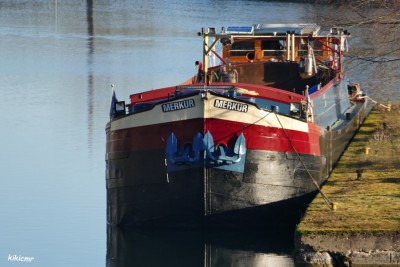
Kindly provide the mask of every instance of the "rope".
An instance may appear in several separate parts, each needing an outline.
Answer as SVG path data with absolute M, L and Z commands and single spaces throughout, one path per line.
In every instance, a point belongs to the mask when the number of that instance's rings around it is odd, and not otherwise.
M 361 91 L 357 91 L 354 96 L 350 96 L 350 100 L 353 101 L 365 100 L 367 99 L 374 103 L 374 104 L 378 104 L 378 105 L 383 107 L 387 109 L 388 112 L 392 111 L 391 110 L 391 105 L 390 103 L 386 105 L 382 104 L 377 101 L 366 95 L 362 95 L 362 93 Z
M 285 129 L 282 124 L 276 112 L 274 112 L 278 121 L 284 132 L 292 148 L 293 149 L 302 165 L 307 172 L 313 183 L 321 195 L 325 202 L 329 207 L 331 210 L 335 210 L 335 208 L 336 204 L 328 199 L 328 198 L 322 191 L 318 184 L 315 180 L 310 172 L 301 158 L 294 145 Z
M 385 108 L 390 112 L 391 110 L 391 104 L 389 103 L 388 105 L 384 105 L 380 103 L 379 103 L 368 96 L 364 96 L 363 98 L 367 98 L 368 99 L 375 104 L 377 104 Z

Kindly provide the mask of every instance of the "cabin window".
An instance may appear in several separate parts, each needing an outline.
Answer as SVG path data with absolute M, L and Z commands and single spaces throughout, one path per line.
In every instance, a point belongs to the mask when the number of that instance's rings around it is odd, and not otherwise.
M 263 52 L 263 56 L 281 56 L 283 55 L 285 50 L 284 50 L 286 45 L 284 40 L 263 40 L 261 43 L 261 48 Z
M 255 46 L 254 41 L 238 41 L 240 42 L 235 42 L 231 45 L 230 52 L 230 56 L 246 56 L 249 52 L 253 52 L 253 54 L 255 50 Z
M 306 43 L 301 42 L 303 43 L 299 43 L 298 52 L 298 56 L 306 56 L 308 53 L 308 44 Z
M 323 45 L 319 40 L 315 40 L 313 45 L 314 49 L 314 52 L 315 56 L 323 56 Z
M 314 56 L 323 56 L 323 45 L 320 41 L 316 40 L 310 42 L 311 47 L 313 47 L 314 52 Z M 299 43 L 298 50 L 298 56 L 304 56 L 308 55 L 308 44 L 303 42 L 301 43 Z
M 301 113 L 301 108 L 302 110 L 301 103 L 299 102 L 292 102 L 291 104 L 290 102 L 290 106 L 289 108 L 290 112 L 289 114 L 293 116 L 300 117 Z

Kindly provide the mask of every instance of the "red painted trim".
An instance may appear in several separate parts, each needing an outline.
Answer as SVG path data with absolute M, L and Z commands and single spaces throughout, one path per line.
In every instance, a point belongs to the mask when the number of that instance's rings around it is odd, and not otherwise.
M 287 91 L 278 89 L 271 87 L 260 85 L 256 85 L 240 83 L 214 83 L 211 85 L 220 86 L 233 86 L 245 89 L 254 92 L 258 93 L 257 98 L 261 98 L 279 102 L 287 104 L 293 102 L 299 102 L 304 100 L 304 96 Z M 176 86 L 158 89 L 130 95 L 131 107 L 137 103 L 153 101 L 164 99 L 173 98 L 174 94 L 176 90 Z M 243 93 L 244 96 L 254 97 L 254 95 Z
M 304 99 L 304 96 L 291 92 L 267 86 L 262 85 L 258 85 L 243 83 L 214 83 L 211 85 L 224 85 L 233 86 L 246 89 L 250 91 L 254 91 L 258 93 L 258 94 L 257 98 L 262 98 L 279 102 L 289 104 L 287 103 L 295 102 L 299 102 Z M 249 96 L 254 96 L 250 94 L 244 94 L 242 95 Z
M 165 149 L 166 142 L 172 131 L 177 138 L 180 146 L 192 143 L 194 135 L 198 132 L 204 134 L 208 130 L 212 134 L 215 144 L 224 144 L 228 146 L 233 145 L 239 135 L 243 133 L 246 139 L 246 144 L 248 149 L 259 150 L 268 150 L 282 152 L 294 152 L 290 142 L 285 133 L 286 132 L 298 153 L 303 154 L 311 154 L 316 156 L 320 155 L 319 139 L 321 132 L 318 126 L 311 123 L 308 124 L 310 129 L 309 133 L 292 130 L 284 130 L 280 128 L 267 127 L 258 125 L 253 125 L 236 122 L 213 119 L 196 119 L 192 120 L 173 122 L 114 131 L 110 133 L 108 143 L 107 152 L 132 151 Z
M 130 95 L 131 106 L 132 106 L 137 103 L 145 102 L 154 101 L 167 98 L 170 97 L 172 98 L 176 89 L 176 86 L 172 86 L 174 87 L 170 87 L 152 90 L 144 92 L 134 94 Z

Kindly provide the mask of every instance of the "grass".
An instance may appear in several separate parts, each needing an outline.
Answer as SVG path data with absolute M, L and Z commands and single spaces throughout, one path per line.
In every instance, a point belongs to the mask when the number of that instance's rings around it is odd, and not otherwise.
M 303 234 L 356 233 L 371 233 L 375 234 L 391 232 L 400 232 L 400 104 L 394 104 L 390 112 L 380 107 L 376 106 L 371 112 L 338 163 L 322 190 L 331 202 L 335 202 L 337 206 L 336 210 L 332 211 L 320 195 L 315 198 L 308 208 L 302 222 L 298 225 L 297 232 Z M 362 180 L 357 179 L 356 169 L 363 169 Z M 368 154 L 365 153 L 367 147 Z

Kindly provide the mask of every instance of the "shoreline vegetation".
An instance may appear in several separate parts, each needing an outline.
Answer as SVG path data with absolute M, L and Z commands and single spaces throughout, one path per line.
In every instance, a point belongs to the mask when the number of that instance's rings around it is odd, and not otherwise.
M 335 167 L 328 180 L 321 190 L 331 201 L 335 203 L 336 209 L 332 210 L 326 205 L 321 195 L 317 196 L 309 206 L 305 215 L 296 230 L 295 246 L 297 259 L 303 262 L 328 266 L 356 266 L 361 264 L 365 266 L 372 266 L 376 264 L 388 266 L 400 266 L 400 103 L 391 104 L 390 111 L 381 106 L 375 105 Z

